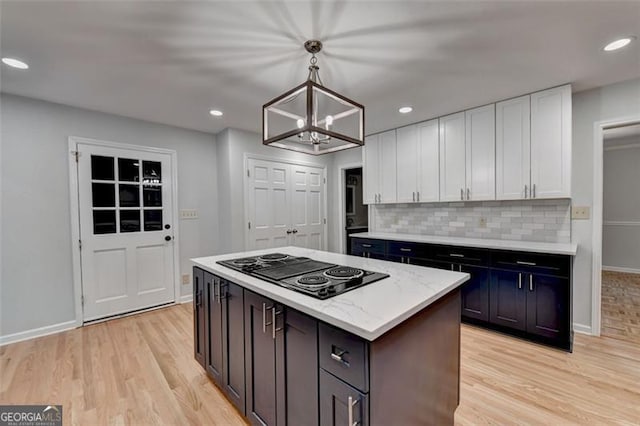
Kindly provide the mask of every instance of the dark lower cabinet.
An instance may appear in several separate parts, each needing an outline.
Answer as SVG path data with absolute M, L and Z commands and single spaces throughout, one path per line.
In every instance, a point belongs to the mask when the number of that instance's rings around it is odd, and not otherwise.
M 227 396 L 236 407 L 243 413 L 245 412 L 245 374 L 244 351 L 244 308 L 243 291 L 242 287 L 228 281 L 222 281 L 221 290 L 221 298 L 223 322 L 222 336 L 223 340 L 223 389 Z
M 204 271 L 198 268 L 193 268 L 193 303 L 194 325 L 194 356 L 197 362 L 205 367 L 206 330 L 205 323 L 205 299 Z
M 283 381 L 279 380 L 276 360 L 284 357 L 284 344 L 283 333 L 279 332 L 277 326 L 273 320 L 280 316 L 282 309 L 266 298 L 245 290 L 244 304 L 245 326 L 245 361 L 246 383 L 246 416 L 253 425 L 276 425 L 285 424 L 283 418 L 278 422 L 278 412 L 284 412 L 278 405 L 284 406 L 284 400 L 279 401 L 278 396 L 283 392 L 278 388 L 284 386 Z
M 321 368 L 320 371 L 320 426 L 341 426 L 348 425 L 369 426 L 369 421 L 368 417 L 369 409 L 367 395 L 361 392 L 335 377 Z
M 207 297 L 205 307 L 205 321 L 207 340 L 205 361 L 207 374 L 221 387 L 223 384 L 223 335 L 222 306 L 219 299 L 219 294 L 221 283 L 221 279 L 209 273 L 204 272 Z
M 526 312 L 527 296 L 523 281 L 525 278 L 523 273 L 513 271 L 491 269 L 490 298 L 490 321 L 494 324 L 522 331 L 526 331 Z
M 485 267 L 481 267 L 464 265 L 459 265 L 459 271 L 469 273 L 471 279 L 461 287 L 461 314 L 463 318 L 469 318 L 482 321 L 489 321 L 489 269 Z
M 563 341 L 568 339 L 569 327 L 569 311 L 567 305 L 569 284 L 568 279 L 560 277 L 532 274 L 527 277 L 527 332 L 531 333 L 547 338 Z

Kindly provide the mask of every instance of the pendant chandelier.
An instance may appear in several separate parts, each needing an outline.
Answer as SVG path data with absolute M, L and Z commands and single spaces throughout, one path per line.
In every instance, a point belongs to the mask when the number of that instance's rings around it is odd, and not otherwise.
M 319 73 L 316 55 L 322 48 L 322 43 L 317 40 L 305 41 L 304 47 L 311 55 L 307 81 L 277 97 L 263 106 L 263 144 L 314 155 L 329 153 L 364 145 L 364 106 L 351 100 L 346 97 L 323 86 Z

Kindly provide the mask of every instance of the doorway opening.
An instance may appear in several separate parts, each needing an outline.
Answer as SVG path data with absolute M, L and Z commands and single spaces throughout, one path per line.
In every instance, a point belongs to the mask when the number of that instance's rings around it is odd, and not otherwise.
M 640 170 L 637 166 L 640 162 L 640 123 L 603 129 L 602 193 L 602 247 L 601 298 L 601 335 L 629 341 L 640 342 L 640 188 Z
M 363 204 L 363 171 L 362 167 L 356 167 L 354 168 L 344 169 L 343 190 L 343 206 L 344 204 L 343 215 L 344 226 L 345 231 L 343 235 L 344 241 L 343 246 L 345 249 L 344 253 L 348 254 L 351 253 L 351 239 L 349 235 L 356 233 L 368 231 L 368 206 Z

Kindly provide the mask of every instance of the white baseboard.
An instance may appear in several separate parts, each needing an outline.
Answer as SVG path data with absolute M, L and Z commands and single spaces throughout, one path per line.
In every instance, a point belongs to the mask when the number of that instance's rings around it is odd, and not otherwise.
M 573 327 L 574 332 L 582 334 L 592 335 L 592 327 L 587 325 L 575 323 L 574 322 Z
M 640 269 L 630 268 L 611 266 L 607 266 L 603 265 L 602 268 L 603 271 L 619 272 L 626 273 L 636 274 L 640 274 Z
M 2 346 L 35 338 L 53 334 L 76 328 L 76 321 L 74 320 L 51 325 L 3 336 L 0 336 L 0 346 Z
M 189 295 L 182 295 L 179 300 L 178 304 L 191 303 L 193 300 L 193 295 L 191 294 L 187 294 Z

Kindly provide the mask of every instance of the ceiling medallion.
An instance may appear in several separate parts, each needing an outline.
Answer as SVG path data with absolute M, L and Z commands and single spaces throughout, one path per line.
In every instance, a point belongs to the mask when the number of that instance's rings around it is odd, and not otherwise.
M 305 82 L 270 101 L 263 106 L 263 144 L 314 155 L 329 153 L 364 145 L 364 106 L 351 100 L 346 97 L 323 86 L 319 73 L 316 55 L 322 48 L 322 43 L 318 40 L 307 40 L 303 46 L 311 54 L 308 78 Z

